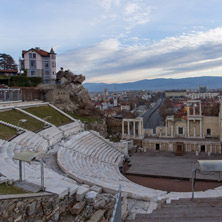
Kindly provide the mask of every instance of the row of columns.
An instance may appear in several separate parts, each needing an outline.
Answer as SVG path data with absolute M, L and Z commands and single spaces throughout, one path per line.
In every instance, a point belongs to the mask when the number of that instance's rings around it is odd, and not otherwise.
M 127 122 L 127 135 L 130 136 L 131 136 L 131 132 L 130 128 L 131 128 L 130 126 L 132 122 L 133 126 L 133 136 L 135 137 L 137 136 L 136 133 L 136 124 L 137 122 L 138 136 L 138 137 L 141 137 L 143 134 L 143 122 L 142 118 L 137 118 L 139 119 L 123 119 L 122 122 L 122 135 L 124 136 L 126 134 L 125 131 L 125 122 Z
M 189 138 L 190 136 L 191 138 L 190 133 L 190 121 L 193 121 L 193 136 L 191 137 L 197 137 L 196 134 L 196 121 L 199 121 L 200 123 L 200 136 L 198 136 L 198 138 L 202 138 L 203 137 L 202 128 L 203 127 L 202 124 L 202 118 L 197 119 L 199 120 L 191 119 L 188 118 L 187 123 L 187 135 L 184 135 Z M 174 132 L 175 129 L 174 124 L 170 125 L 170 135 L 168 135 L 168 120 L 166 123 L 165 137 L 166 136 L 174 137 L 175 133 Z M 162 132 L 161 135 L 162 137 Z M 172 121 L 173 123 L 173 120 Z
M 0 101 L 17 101 L 22 99 L 22 95 L 20 89 L 0 89 Z
M 219 145 L 219 153 L 220 153 L 220 145 L 218 144 L 204 144 L 188 143 L 184 143 L 185 152 L 192 152 L 192 144 L 194 147 L 194 152 L 197 151 L 201 152 L 201 146 L 204 145 L 205 145 L 205 152 L 216 153 L 218 152 L 217 148 L 218 148 Z M 143 145 L 143 149 L 144 151 L 148 149 L 152 150 L 152 149 L 156 150 L 156 144 L 159 144 L 159 150 L 170 151 L 172 145 L 172 149 L 171 151 L 173 151 L 173 143 L 161 142 L 163 143 L 153 142 L 148 142 L 150 143 L 146 143 Z M 209 150 L 208 152 L 208 145 L 210 149 Z M 188 151 L 188 147 L 189 145 L 189 149 Z M 198 146 L 198 150 L 196 149 Z
M 196 137 L 196 121 L 197 120 L 193 119 L 192 120 L 188 118 L 187 121 L 187 137 L 190 137 L 190 121 L 193 121 L 193 137 Z M 203 137 L 202 132 L 202 118 L 198 119 L 198 120 L 200 123 L 200 133 L 199 131 L 200 135 L 199 137 L 202 138 Z

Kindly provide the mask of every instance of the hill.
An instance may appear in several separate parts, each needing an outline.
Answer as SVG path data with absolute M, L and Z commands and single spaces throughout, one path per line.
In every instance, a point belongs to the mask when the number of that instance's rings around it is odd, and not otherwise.
M 110 91 L 114 91 L 116 89 L 117 91 L 132 90 L 170 90 L 175 89 L 173 90 L 180 89 L 196 89 L 200 87 L 198 86 L 205 86 L 210 89 L 213 89 L 222 88 L 222 77 L 214 77 L 207 76 L 203 77 L 194 77 L 190 78 L 174 79 L 170 78 L 170 79 L 159 78 L 150 80 L 146 79 L 134 82 L 120 83 L 114 83 L 110 84 L 102 83 L 85 83 L 84 86 L 89 92 L 96 92 L 103 91 L 105 87 L 106 88 Z

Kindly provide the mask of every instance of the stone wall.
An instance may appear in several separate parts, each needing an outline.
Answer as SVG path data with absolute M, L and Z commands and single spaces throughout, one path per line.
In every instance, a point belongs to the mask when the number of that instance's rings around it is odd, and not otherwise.
M 112 215 L 113 210 L 115 202 L 115 198 L 112 194 L 102 193 L 102 188 L 95 186 L 94 185 L 94 189 L 98 192 L 93 191 L 89 191 L 83 195 L 81 197 L 75 194 L 72 196 L 65 196 L 64 199 L 59 199 L 58 195 L 45 192 L 41 193 L 22 194 L 12 195 L 0 195 L 0 221 L 9 222 L 41 222 L 48 221 L 53 222 L 57 221 L 62 222 L 85 222 L 86 220 L 92 222 L 109 222 Z M 124 217 L 128 214 L 124 211 Z
M 20 87 L 22 94 L 22 100 L 25 101 L 43 100 L 44 99 L 43 96 L 43 91 L 40 89 L 36 87 Z
M 59 199 L 58 195 L 45 192 L 44 193 L 26 194 L 8 195 L 4 195 L 0 196 L 0 221 L 13 222 L 46 221 L 58 221 L 60 214 L 65 212 L 68 206 L 74 203 L 75 198 L 73 197 L 68 198 L 68 195 L 63 199 Z

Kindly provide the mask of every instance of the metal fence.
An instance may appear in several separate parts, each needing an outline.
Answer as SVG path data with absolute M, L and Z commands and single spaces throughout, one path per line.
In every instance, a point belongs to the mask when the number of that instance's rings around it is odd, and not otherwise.
M 15 101 L 23 100 L 22 99 L 22 94 L 20 89 L 13 89 L 7 88 L 9 89 L 0 89 L 0 102 Z
M 122 222 L 122 218 L 121 207 L 121 187 L 120 185 L 119 189 L 116 199 L 116 200 L 112 216 L 111 221 L 112 222 Z

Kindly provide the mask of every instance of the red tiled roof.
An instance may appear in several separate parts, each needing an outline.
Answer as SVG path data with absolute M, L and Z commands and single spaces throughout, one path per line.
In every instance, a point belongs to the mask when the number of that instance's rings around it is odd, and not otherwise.
M 1 84 L 0 85 L 0 89 L 4 89 L 9 87 L 8 86 Z
M 19 71 L 17 70 L 0 70 L 1 73 L 17 73 Z
M 41 49 L 32 48 L 26 51 L 27 50 L 24 50 L 22 52 L 22 56 L 24 56 L 24 54 L 25 54 L 31 50 L 33 50 L 40 54 L 41 56 L 45 57 L 49 57 L 50 55 L 50 53 L 46 51 Z

